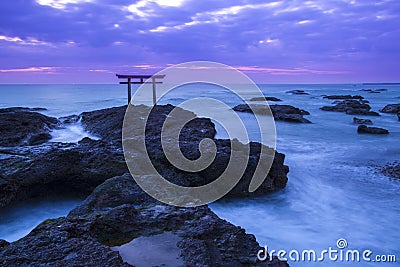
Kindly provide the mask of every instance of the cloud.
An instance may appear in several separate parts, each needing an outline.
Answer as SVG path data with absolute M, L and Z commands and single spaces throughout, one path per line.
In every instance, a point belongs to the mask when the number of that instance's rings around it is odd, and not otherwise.
M 94 70 L 121 70 L 121 66 L 126 66 L 126 71 L 156 71 L 160 66 L 194 60 L 216 61 L 235 66 L 258 66 L 258 71 L 248 68 L 243 70 L 271 75 L 279 73 L 283 75 L 323 75 L 348 78 L 348 72 L 369 78 L 374 69 L 378 67 L 381 79 L 394 79 L 399 76 L 393 71 L 399 67 L 400 53 L 397 43 L 400 39 L 398 27 L 400 23 L 400 2 L 396 0 L 337 0 L 333 1 L 311 0 L 281 0 L 277 1 L 245 0 L 218 1 L 206 0 L 45 0 L 0 1 L 0 69 L 23 69 L 32 66 L 57 66 L 93 70 L 92 74 L 102 74 Z M 136 68 L 132 66 L 148 66 L 148 68 Z
M 27 68 L 11 69 L 0 69 L 0 73 L 14 73 L 31 72 L 40 72 L 53 73 L 58 69 L 55 67 L 31 67 Z
M 94 1 L 92 0 L 36 0 L 36 2 L 40 5 L 44 5 L 49 6 L 53 8 L 60 9 L 65 9 L 67 6 L 68 5 L 74 4 L 75 5 L 83 3 L 89 3 Z

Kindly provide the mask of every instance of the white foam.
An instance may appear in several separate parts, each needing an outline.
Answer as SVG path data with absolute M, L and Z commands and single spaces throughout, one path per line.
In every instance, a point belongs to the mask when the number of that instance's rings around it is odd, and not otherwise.
M 74 143 L 78 142 L 83 139 L 83 138 L 88 137 L 94 140 L 99 140 L 100 138 L 96 136 L 92 135 L 86 131 L 80 122 L 77 122 L 77 123 L 66 125 L 65 128 L 55 130 L 51 132 L 52 138 L 50 141 L 53 142 Z

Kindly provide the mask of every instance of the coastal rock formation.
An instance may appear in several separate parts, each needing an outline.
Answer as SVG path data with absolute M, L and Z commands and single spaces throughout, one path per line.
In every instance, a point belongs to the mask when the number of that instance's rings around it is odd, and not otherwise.
M 29 147 L 22 147 L 0 148 L 0 208 L 8 205 L 14 201 L 52 194 L 64 195 L 72 192 L 87 195 L 95 187 L 107 179 L 128 172 L 122 148 L 121 139 L 122 124 L 126 106 L 85 113 L 81 115 L 86 127 L 90 132 L 100 136 L 103 140 L 93 140 L 85 138 L 76 144 L 50 143 Z M 190 159 L 196 159 L 199 155 L 199 142 L 205 138 L 214 139 L 217 149 L 217 155 L 213 163 L 206 169 L 197 173 L 186 172 L 176 168 L 169 163 L 162 149 L 160 132 L 165 119 L 174 108 L 171 104 L 164 106 L 157 106 L 152 112 L 147 125 L 146 138 L 147 152 L 155 168 L 167 179 L 174 183 L 189 186 L 195 186 L 205 184 L 216 179 L 229 161 L 231 148 L 229 140 L 215 140 L 215 127 L 210 119 L 202 118 L 196 118 L 194 114 L 182 110 L 183 114 L 189 114 L 195 118 L 184 126 L 180 134 L 180 147 L 184 155 Z M 284 165 L 284 155 L 277 152 L 270 171 L 266 176 L 264 183 L 252 194 L 248 193 L 248 184 L 260 158 L 260 144 L 250 143 L 250 158 L 245 172 L 241 180 L 237 185 L 228 195 L 237 197 L 251 195 L 260 195 L 278 190 L 285 187 L 287 180 L 288 167 Z M 138 108 L 138 112 L 143 108 L 148 108 L 144 106 Z
M 371 107 L 366 103 L 361 100 L 362 101 L 351 99 L 347 99 L 349 100 L 344 100 L 337 103 L 333 106 L 325 106 L 319 109 L 326 111 L 345 112 L 346 114 L 353 115 L 363 115 L 376 116 L 380 116 L 378 112 L 370 111 Z
M 370 93 L 380 93 L 388 90 L 384 88 L 380 88 L 382 89 L 363 89 L 359 90 L 362 91 Z
M 127 106 L 120 107 L 116 107 L 93 111 L 89 112 L 85 112 L 80 115 L 81 121 L 83 125 L 87 131 L 94 135 L 99 136 L 104 140 L 110 142 L 115 142 L 120 143 L 122 138 L 122 131 L 123 121 L 125 113 Z
M 303 90 L 292 90 L 285 92 L 288 93 L 296 95 L 309 95 L 309 93 L 308 93 Z
M 377 127 L 369 127 L 365 125 L 360 125 L 357 130 L 358 133 L 376 134 L 389 134 L 389 131 L 385 129 Z
M 400 113 L 400 104 L 389 104 L 385 106 L 385 107 L 380 111 L 384 113 L 389 113 L 393 114 Z
M 299 123 L 312 123 L 303 117 L 303 115 L 309 115 L 311 114 L 307 111 L 297 108 L 290 105 L 269 105 L 270 108 L 275 120 Z M 254 104 L 250 105 L 244 104 L 239 104 L 232 109 L 238 112 L 256 113 L 263 114 L 264 112 L 264 106 L 259 104 Z
M 60 122 L 55 118 L 49 117 L 35 111 L 41 111 L 44 109 L 38 108 L 31 109 L 29 108 L 15 107 L 17 108 L 10 108 L 0 109 L 0 146 L 12 147 L 12 146 L 35 145 L 43 143 L 51 139 L 50 130 L 60 126 Z
M 76 144 L 49 143 L 34 147 L 30 147 L 4 148 L 0 149 L 0 163 L 1 161 L 0 173 L 3 177 L 0 183 L 0 207 L 6 206 L 13 201 L 52 194 L 68 194 L 72 192 L 87 195 L 98 185 L 108 178 L 125 173 L 127 169 L 123 153 L 121 148 L 100 140 L 97 141 L 85 138 Z
M 168 253 L 167 257 L 174 261 L 180 260 L 178 265 L 188 266 L 289 266 L 275 258 L 271 261 L 259 262 L 256 255 L 261 248 L 253 235 L 246 233 L 244 229 L 233 225 L 219 218 L 206 206 L 191 208 L 180 208 L 163 205 L 148 197 L 128 174 L 108 180 L 96 188 L 89 197 L 66 217 L 44 221 L 29 234 L 18 241 L 6 245 L 0 252 L 0 266 L 30 266 L 34 265 L 69 266 L 132 266 L 126 262 L 139 265 L 148 263 L 140 260 L 140 253 L 146 252 L 151 253 L 151 257 L 157 259 L 158 255 L 167 256 L 156 250 L 152 250 L 160 237 L 170 246 L 169 251 L 177 250 L 179 254 Z M 120 246 L 125 244 L 132 244 L 129 248 L 129 258 L 121 258 L 125 255 L 119 253 Z M 152 247 L 140 246 L 134 246 L 135 240 L 146 237 Z
M 0 251 L 8 246 L 10 243 L 5 240 L 1 239 L 0 240 Z
M 396 163 L 389 164 L 383 167 L 381 170 L 382 173 L 391 177 L 395 178 L 400 179 L 400 163 L 398 162 L 394 162 Z
M 372 120 L 368 119 L 362 119 L 355 117 L 353 119 L 353 123 L 356 124 L 373 124 Z
M 270 101 L 277 102 L 282 101 L 281 99 L 274 97 L 270 97 L 267 96 L 263 97 L 259 97 L 251 98 L 250 101 Z
M 356 99 L 361 100 L 365 98 L 359 95 L 353 95 L 355 96 L 349 95 L 327 95 L 329 96 L 325 96 L 322 98 L 333 100 L 339 100 L 352 99 Z

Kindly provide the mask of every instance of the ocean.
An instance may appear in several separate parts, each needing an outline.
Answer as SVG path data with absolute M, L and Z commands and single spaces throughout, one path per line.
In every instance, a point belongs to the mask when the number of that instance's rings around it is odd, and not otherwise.
M 361 251 L 370 250 L 376 255 L 397 255 L 397 263 L 381 263 L 382 266 L 397 266 L 400 259 L 400 180 L 392 179 L 381 174 L 376 167 L 399 159 L 400 151 L 400 123 L 395 115 L 382 113 L 380 117 L 368 117 L 373 120 L 375 126 L 388 129 L 391 134 L 383 136 L 357 134 L 357 126 L 353 124 L 353 116 L 342 113 L 321 111 L 320 107 L 332 104 L 332 100 L 323 99 L 322 95 L 347 94 L 364 96 L 370 103 L 373 111 L 381 110 L 386 104 L 400 103 L 400 85 L 325 84 L 319 85 L 262 85 L 258 85 L 266 96 L 273 96 L 284 100 L 275 104 L 288 104 L 309 111 L 312 115 L 306 116 L 313 124 L 298 124 L 276 121 L 277 139 L 276 149 L 286 155 L 285 164 L 290 167 L 289 181 L 285 189 L 273 194 L 257 198 L 219 201 L 210 205 L 211 209 L 220 217 L 245 228 L 248 233 L 254 234 L 261 246 L 268 246 L 269 251 L 314 250 L 318 253 L 330 247 L 337 249 L 337 240 L 346 239 L 347 248 Z M 48 108 L 43 114 L 58 117 L 70 115 L 92 110 L 122 105 L 126 104 L 126 87 L 121 85 L 0 85 L 0 108 L 16 106 Z M 76 199 L 61 199 L 14 205 L 0 212 L 0 239 L 14 241 L 22 237 L 44 219 L 66 215 L 80 200 Z M 231 107 L 241 103 L 240 99 L 221 87 L 199 86 L 190 86 L 167 95 L 161 100 L 159 104 L 176 104 L 195 97 L 211 97 L 222 101 Z M 75 142 L 88 135 L 78 123 L 63 130 L 53 132 L 53 141 L 68 142 Z M 259 141 L 259 134 L 252 114 L 240 113 L 240 118 L 244 121 L 250 140 Z M 360 266 L 360 262 L 335 262 L 326 260 L 322 263 L 288 261 L 291 266 L 312 266 L 316 265 L 341 266 Z M 217 138 L 228 138 L 227 133 L 217 124 Z M 310 95 L 293 95 L 285 92 L 298 89 L 306 91 Z M 374 94 L 359 90 L 384 88 L 389 90 Z M 361 266 L 375 266 L 376 262 L 363 262 Z M 245 97 L 252 98 L 252 92 Z

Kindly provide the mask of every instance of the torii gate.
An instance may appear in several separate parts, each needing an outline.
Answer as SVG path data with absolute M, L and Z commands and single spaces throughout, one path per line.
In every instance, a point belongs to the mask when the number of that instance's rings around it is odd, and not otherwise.
M 162 84 L 162 82 L 160 81 L 156 81 L 156 79 L 162 79 L 166 76 L 164 75 L 124 75 L 116 74 L 119 80 L 120 79 L 126 79 L 128 80 L 124 82 L 120 82 L 120 84 L 127 84 L 128 86 L 128 105 L 131 101 L 131 84 L 152 84 L 153 96 L 153 106 L 155 106 L 157 101 L 156 94 L 156 84 Z M 146 80 L 150 79 L 151 77 L 151 81 L 146 82 Z M 131 81 L 135 79 L 137 79 L 140 81 Z

